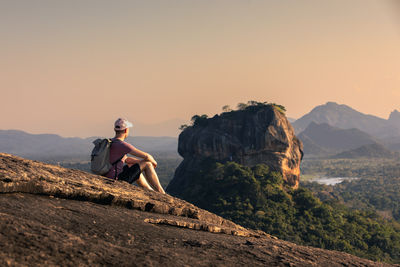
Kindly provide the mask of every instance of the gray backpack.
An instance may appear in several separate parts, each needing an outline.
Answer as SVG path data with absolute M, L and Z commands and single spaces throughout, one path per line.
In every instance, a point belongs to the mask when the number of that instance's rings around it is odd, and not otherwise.
M 95 174 L 102 175 L 106 175 L 109 171 L 121 158 L 114 162 L 115 163 L 110 163 L 110 150 L 112 142 L 112 140 L 107 138 L 105 139 L 96 139 L 93 143 L 95 146 L 92 151 L 91 156 L 91 171 Z

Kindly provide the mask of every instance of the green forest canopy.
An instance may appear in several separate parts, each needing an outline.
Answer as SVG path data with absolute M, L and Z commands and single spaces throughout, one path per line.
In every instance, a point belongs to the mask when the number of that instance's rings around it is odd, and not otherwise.
M 371 210 L 365 210 L 361 211 L 348 208 L 338 202 L 333 201 L 323 202 L 312 194 L 310 190 L 303 188 L 295 190 L 285 187 L 280 174 L 269 170 L 266 165 L 258 165 L 252 168 L 246 167 L 233 162 L 222 164 L 209 159 L 205 159 L 198 173 L 180 196 L 185 199 L 201 207 L 249 228 L 259 229 L 283 239 L 306 245 L 335 250 L 344 251 L 358 256 L 380 261 L 400 263 L 400 229 L 397 223 L 384 220 L 378 214 Z

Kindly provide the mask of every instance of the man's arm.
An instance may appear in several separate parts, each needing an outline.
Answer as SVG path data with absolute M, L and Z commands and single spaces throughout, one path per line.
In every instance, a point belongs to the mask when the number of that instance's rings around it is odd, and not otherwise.
M 148 153 L 145 152 L 138 149 L 134 147 L 133 148 L 129 154 L 130 154 L 137 157 L 141 158 L 152 163 L 155 169 L 157 167 L 157 163 L 153 157 L 153 156 Z

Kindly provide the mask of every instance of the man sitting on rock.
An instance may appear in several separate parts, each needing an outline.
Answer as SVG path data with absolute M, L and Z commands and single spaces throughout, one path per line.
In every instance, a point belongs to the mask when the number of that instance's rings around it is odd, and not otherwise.
M 160 183 L 155 170 L 157 163 L 153 157 L 153 156 L 136 148 L 132 145 L 124 141 L 129 136 L 129 128 L 133 126 L 130 122 L 123 118 L 119 118 L 114 123 L 115 136 L 112 140 L 110 151 L 110 162 L 115 162 L 117 161 L 106 175 L 109 178 L 123 180 L 132 183 L 136 181 L 137 184 L 142 187 L 149 190 L 154 190 L 161 193 L 165 193 Z M 138 158 L 127 157 L 127 153 L 128 153 Z

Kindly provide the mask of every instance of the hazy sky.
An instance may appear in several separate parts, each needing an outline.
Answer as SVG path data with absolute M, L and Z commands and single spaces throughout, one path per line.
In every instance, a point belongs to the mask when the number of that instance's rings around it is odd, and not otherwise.
M 0 129 L 18 129 L 34 133 L 56 133 L 65 136 L 86 136 L 112 134 L 112 122 L 119 116 L 125 116 L 135 123 L 155 123 L 178 118 L 189 120 L 193 114 L 213 114 L 221 112 L 221 107 L 251 100 L 275 102 L 286 106 L 288 116 L 297 118 L 308 112 L 315 106 L 330 101 L 346 104 L 362 112 L 386 118 L 392 110 L 400 108 L 400 1 L 392 0 L 283 0 L 269 1 L 241 0 L 163 1 L 42 0 L 0 0 L 0 76 L 1 106 Z

